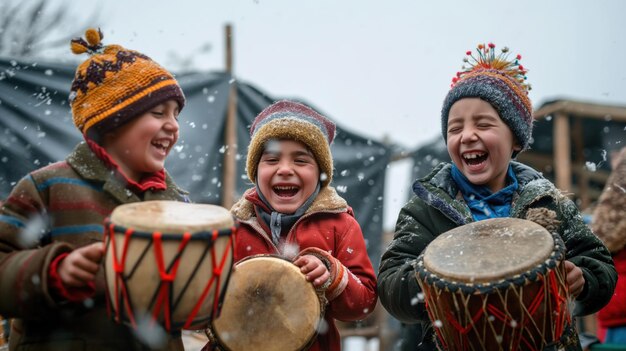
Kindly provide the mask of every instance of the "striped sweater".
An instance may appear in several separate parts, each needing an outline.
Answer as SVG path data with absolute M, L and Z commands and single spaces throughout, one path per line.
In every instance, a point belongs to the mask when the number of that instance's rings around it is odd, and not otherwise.
M 57 256 L 78 247 L 102 240 L 103 234 L 102 220 L 119 204 L 150 200 L 187 200 L 186 194 L 175 185 L 170 177 L 166 176 L 167 189 L 162 191 L 147 191 L 140 195 L 128 190 L 118 178 L 90 149 L 85 143 L 80 143 L 65 161 L 55 163 L 30 173 L 19 181 L 0 209 L 0 315 L 14 319 L 10 343 L 12 349 L 25 344 L 47 346 L 67 350 L 104 349 L 142 349 L 126 327 L 112 323 L 106 314 L 104 295 L 104 279 L 101 270 L 96 278 L 96 293 L 92 304 L 60 302 L 54 299 L 48 286 L 49 265 Z

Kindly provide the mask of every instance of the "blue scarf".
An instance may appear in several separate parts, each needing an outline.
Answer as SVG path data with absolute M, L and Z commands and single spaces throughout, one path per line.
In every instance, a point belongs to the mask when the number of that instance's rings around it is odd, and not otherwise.
M 468 205 L 475 221 L 491 218 L 509 217 L 511 209 L 513 196 L 518 188 L 518 182 L 511 165 L 509 165 L 506 178 L 508 185 L 504 188 L 493 194 L 487 186 L 472 184 L 460 171 L 455 165 L 452 165 L 451 175 L 454 181 L 457 185 L 464 199 Z
M 282 234 L 288 232 L 298 219 L 305 213 L 319 193 L 321 186 L 319 182 L 318 183 L 316 189 L 310 197 L 292 214 L 286 214 L 275 211 L 266 199 L 258 187 L 258 185 L 256 190 L 259 197 L 271 212 L 270 214 L 261 206 L 255 206 L 263 221 L 270 227 L 273 244 L 278 245 Z

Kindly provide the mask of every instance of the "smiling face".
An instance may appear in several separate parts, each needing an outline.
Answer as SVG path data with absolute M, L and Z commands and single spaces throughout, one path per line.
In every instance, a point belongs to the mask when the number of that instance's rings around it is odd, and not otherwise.
M 173 100 L 169 100 L 156 106 L 113 131 L 105 135 L 102 145 L 112 159 L 116 162 L 127 177 L 135 181 L 139 181 L 143 175 L 163 170 L 165 160 L 178 138 L 179 126 L 178 122 L 179 104 Z
M 447 145 L 448 152 L 453 162 L 472 184 L 488 186 L 493 193 L 505 187 L 507 170 L 514 150 L 521 150 L 510 129 L 502 120 L 495 109 L 488 103 L 478 98 L 463 98 L 454 103 L 451 108 L 448 116 Z
M 301 207 L 304 203 L 314 192 L 320 179 L 319 167 L 315 158 L 303 143 L 291 140 L 271 140 L 266 143 L 265 148 L 259 162 L 257 174 L 257 184 L 259 189 L 271 206 L 278 212 L 286 214 L 291 214 Z

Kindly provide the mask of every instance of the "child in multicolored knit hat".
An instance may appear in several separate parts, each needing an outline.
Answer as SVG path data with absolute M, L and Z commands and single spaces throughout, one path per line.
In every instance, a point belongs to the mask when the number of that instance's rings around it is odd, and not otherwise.
M 421 291 L 416 279 L 415 261 L 431 241 L 440 234 L 458 226 L 490 218 L 515 217 L 534 221 L 558 233 L 565 243 L 567 282 L 571 296 L 575 298 L 574 316 L 592 314 L 608 302 L 615 286 L 616 274 L 609 252 L 583 222 L 576 205 L 536 170 L 512 160 L 516 155 L 529 147 L 532 129 L 532 106 L 528 96 L 529 86 L 526 82 L 526 69 L 520 63 L 521 55 L 510 58 L 508 47 L 498 51 L 494 44 L 478 45 L 476 52 L 468 51 L 464 71 L 458 72 L 444 101 L 441 115 L 442 131 L 452 162 L 439 164 L 431 174 L 413 184 L 414 195 L 401 211 L 396 225 L 395 236 L 384 254 L 380 265 L 378 290 L 382 303 L 391 314 L 406 324 L 417 324 L 422 333 L 414 344 L 406 343 L 406 349 L 435 349 L 433 328 L 426 313 L 424 300 L 419 298 Z M 556 343 L 565 350 L 579 350 L 580 346 L 573 322 Z
M 279 255 L 292 261 L 301 271 L 316 289 L 320 290 L 328 303 L 324 317 L 325 322 L 309 350 L 341 350 L 341 341 L 334 320 L 360 320 L 372 312 L 377 300 L 375 274 L 369 258 L 361 229 L 347 203 L 330 185 L 333 175 L 333 162 L 330 146 L 335 136 L 335 124 L 309 107 L 299 103 L 288 101 L 279 101 L 263 110 L 255 119 L 250 129 L 251 139 L 247 156 L 247 174 L 255 186 L 245 192 L 244 196 L 230 210 L 240 222 L 235 251 L 235 263 L 249 256 L 264 254 Z M 294 315 L 302 312 L 293 311 Z
M 71 88 L 70 100 L 74 122 L 85 138 L 65 160 L 46 166 L 27 175 L 16 185 L 0 210 L 0 314 L 13 319 L 13 328 L 10 339 L 10 350 L 27 347 L 35 349 L 82 350 L 93 349 L 128 350 L 148 350 L 147 346 L 126 326 L 115 323 L 107 316 L 104 295 L 104 278 L 99 264 L 103 255 L 102 239 L 104 218 L 119 204 L 150 200 L 187 200 L 187 194 L 178 188 L 165 171 L 164 161 L 177 140 L 179 131 L 178 116 L 185 103 L 185 98 L 176 80 L 168 71 L 143 54 L 115 45 L 103 46 L 101 30 L 88 29 L 84 38 L 73 39 L 71 49 L 76 54 L 88 53 L 90 58 L 78 66 Z M 165 337 L 162 349 L 183 349 L 181 339 Z

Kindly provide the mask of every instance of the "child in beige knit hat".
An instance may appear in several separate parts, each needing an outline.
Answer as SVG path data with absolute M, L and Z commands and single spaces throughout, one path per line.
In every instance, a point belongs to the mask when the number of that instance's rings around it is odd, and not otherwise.
M 292 101 L 279 101 L 263 110 L 255 119 L 250 129 L 251 139 L 247 156 L 247 175 L 254 184 L 230 210 L 240 222 L 234 256 L 235 263 L 253 255 L 279 255 L 293 262 L 320 293 L 328 303 L 323 317 L 324 321 L 311 345 L 307 350 L 340 350 L 341 340 L 334 320 L 360 320 L 372 312 L 377 300 L 375 288 L 376 283 L 373 268 L 368 256 L 362 232 L 349 205 L 330 185 L 333 175 L 333 162 L 330 146 L 335 136 L 335 124 L 309 107 Z M 301 311 L 285 311 L 293 314 L 290 318 L 296 318 Z M 209 344 L 206 348 L 211 349 L 214 345 Z M 288 339 L 294 335 L 283 335 Z

